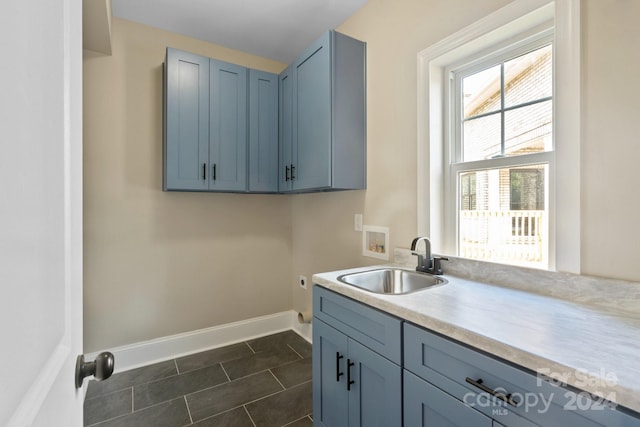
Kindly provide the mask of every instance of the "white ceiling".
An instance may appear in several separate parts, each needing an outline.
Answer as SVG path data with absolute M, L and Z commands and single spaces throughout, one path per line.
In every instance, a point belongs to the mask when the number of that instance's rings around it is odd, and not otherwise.
M 112 0 L 112 11 L 114 16 L 174 32 L 286 63 L 292 62 L 299 53 L 325 31 L 337 27 L 368 1 L 366 0 Z

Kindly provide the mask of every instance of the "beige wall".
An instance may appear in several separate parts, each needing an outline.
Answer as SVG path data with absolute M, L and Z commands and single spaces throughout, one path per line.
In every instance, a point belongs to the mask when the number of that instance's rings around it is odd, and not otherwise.
M 640 209 L 640 177 L 638 173 L 640 158 L 640 135 L 637 127 L 640 116 L 640 56 L 637 51 L 640 44 L 640 1 L 616 0 L 584 0 L 583 33 L 583 95 L 582 124 L 583 128 L 582 147 L 582 269 L 585 274 L 623 278 L 640 282 L 640 225 L 638 213 Z
M 354 266 L 379 263 L 361 256 L 361 233 L 353 231 L 353 213 L 363 213 L 365 224 L 390 227 L 392 247 L 407 247 L 416 233 L 417 52 L 507 4 L 510 0 L 372 0 L 338 29 L 368 43 L 368 190 L 286 196 L 267 196 L 161 193 L 161 166 L 160 65 L 166 44 L 266 70 L 279 71 L 283 65 L 183 37 L 116 20 L 114 27 L 114 57 L 88 59 L 85 63 L 85 351 L 129 343 L 289 309 L 303 310 L 311 306 L 311 292 L 298 287 L 297 276 Z M 582 251 L 583 273 L 640 281 L 635 249 L 640 238 L 640 228 L 635 221 L 640 202 L 634 191 L 640 180 L 633 172 L 640 155 L 636 126 L 640 111 L 640 57 L 635 54 L 640 38 L 635 17 L 640 16 L 640 2 L 625 0 L 583 0 L 584 95 L 582 106 L 583 134 L 582 147 Z M 232 277 L 236 269 L 242 277 Z
M 263 70 L 277 72 L 285 68 L 283 64 L 114 18 L 113 27 L 113 56 L 84 57 L 84 332 L 85 353 L 292 309 L 292 299 L 290 282 L 292 217 L 289 197 L 281 196 L 162 192 L 162 65 L 166 47 L 170 46 Z

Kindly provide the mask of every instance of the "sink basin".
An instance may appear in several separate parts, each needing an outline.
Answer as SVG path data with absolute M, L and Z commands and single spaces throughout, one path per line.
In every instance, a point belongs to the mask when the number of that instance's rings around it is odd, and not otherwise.
M 392 268 L 379 269 L 347 274 L 338 277 L 338 281 L 376 293 L 385 294 L 405 294 L 428 288 L 437 285 L 447 283 L 447 280 L 437 276 L 414 271 Z

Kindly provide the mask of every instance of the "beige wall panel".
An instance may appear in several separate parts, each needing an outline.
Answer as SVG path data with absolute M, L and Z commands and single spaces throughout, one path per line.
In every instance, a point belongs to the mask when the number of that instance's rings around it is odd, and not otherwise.
M 582 120 L 583 129 L 582 144 L 582 271 L 586 274 L 640 281 L 640 264 L 638 260 L 640 236 L 640 225 L 637 218 L 640 208 L 638 164 L 640 160 L 640 139 L 638 131 L 638 121 L 640 117 L 640 56 L 637 49 L 640 44 L 640 31 L 638 25 L 640 14 L 640 2 L 626 0 L 583 0 L 583 97 Z
M 162 192 L 162 65 L 167 45 L 173 47 L 267 71 L 280 72 L 284 64 L 126 21 L 113 19 L 113 56 L 85 57 L 84 64 L 84 292 L 85 353 L 288 310 L 293 306 L 289 277 L 291 269 L 291 199 L 282 196 Z

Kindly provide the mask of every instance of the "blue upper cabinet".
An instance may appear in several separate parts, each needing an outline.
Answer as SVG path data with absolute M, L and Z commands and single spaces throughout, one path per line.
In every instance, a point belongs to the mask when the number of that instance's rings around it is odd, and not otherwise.
M 293 125 L 293 81 L 292 66 L 288 66 L 279 76 L 279 169 L 278 173 L 279 179 L 278 187 L 280 192 L 287 192 L 292 190 L 291 168 L 292 163 Z
M 297 190 L 318 189 L 331 187 L 331 59 L 331 34 L 329 31 L 307 49 L 295 63 L 293 69 L 294 76 L 293 85 L 294 99 L 293 106 L 294 110 L 293 147 L 292 155 L 293 189 Z
M 210 171 L 209 175 L 209 189 L 217 191 L 226 191 L 241 192 L 247 189 L 247 68 L 212 59 L 210 59 L 210 98 L 209 141 L 210 145 L 209 156 Z
M 302 55 L 278 76 L 173 49 L 167 48 L 164 81 L 164 190 L 276 193 L 361 189 L 366 188 L 366 47 L 365 43 L 330 30 L 304 51 Z
M 164 135 L 163 158 L 164 165 L 163 186 L 164 190 L 179 190 L 202 191 L 208 190 L 209 123 L 209 58 L 196 55 L 174 49 L 168 48 L 166 53 L 164 87 Z
M 255 70 L 167 47 L 164 81 L 164 169 L 163 190 L 225 192 L 255 192 L 266 193 L 278 191 L 278 75 Z
M 249 70 L 249 192 L 264 192 L 269 193 L 278 191 L 278 75 L 256 70 Z
M 164 166 L 163 189 L 185 191 L 224 191 L 247 192 L 247 94 L 248 74 L 246 68 L 167 47 L 164 75 Z
M 366 189 L 366 44 L 334 31 L 329 31 L 304 51 L 293 64 L 280 75 L 280 175 L 285 177 L 284 182 L 280 178 L 280 191 L 289 192 L 358 189 Z

